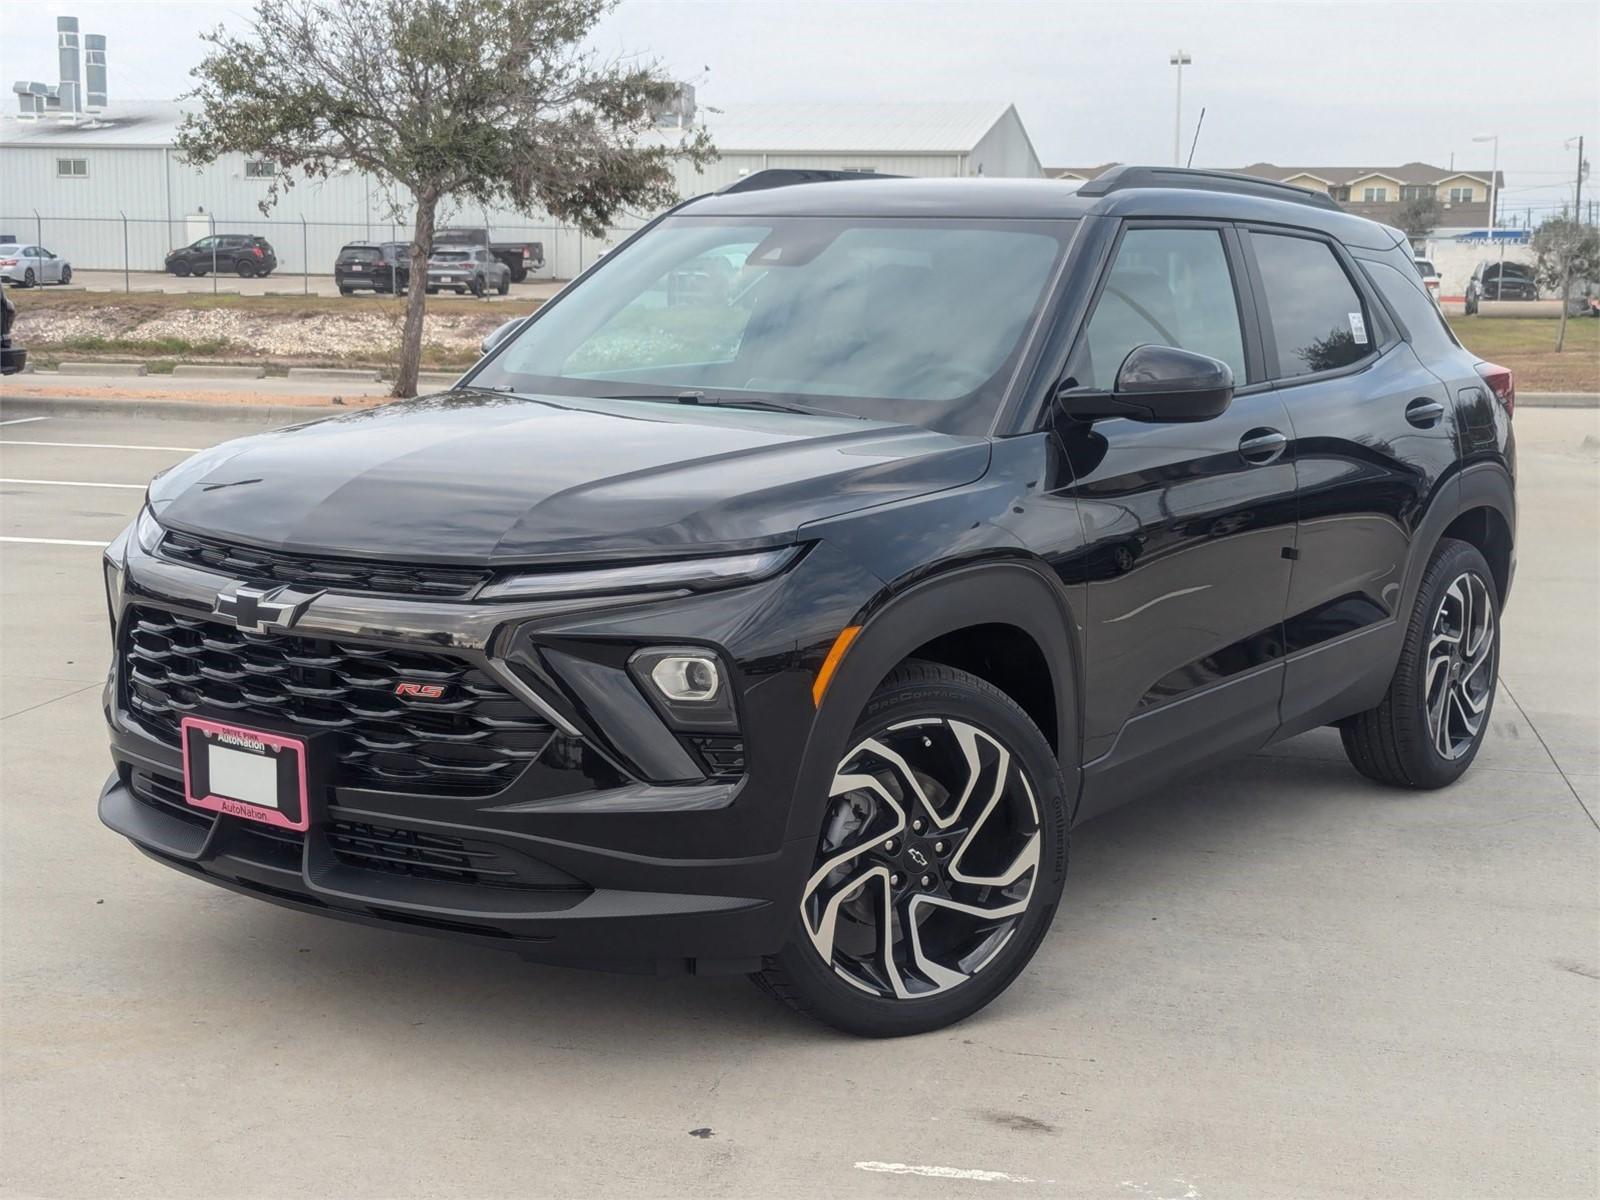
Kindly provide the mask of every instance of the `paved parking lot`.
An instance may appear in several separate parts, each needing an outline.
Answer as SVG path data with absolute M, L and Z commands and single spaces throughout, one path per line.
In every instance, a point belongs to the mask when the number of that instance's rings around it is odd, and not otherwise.
M 1371 787 L 1344 764 L 1335 735 L 1321 730 L 1128 807 L 1078 831 L 1063 912 L 1034 964 L 1004 998 L 962 1026 L 908 1041 L 861 1043 L 801 1021 L 737 980 L 667 980 L 588 974 L 302 916 L 187 880 L 144 859 L 96 821 L 94 801 L 107 769 L 98 699 L 109 647 L 97 549 L 137 510 L 144 481 L 187 451 L 279 421 L 45 414 L 0 402 L 0 707 L 4 1026 L 0 1189 L 24 1196 L 683 1196 L 1484 1197 L 1594 1197 L 1600 1097 L 1600 627 L 1600 411 L 1519 410 L 1522 498 L 1519 580 L 1505 624 L 1502 691 L 1486 749 L 1464 781 L 1441 793 L 1406 795 Z
M 280 270 L 265 278 L 241 278 L 230 273 L 182 278 L 159 272 L 132 272 L 125 278 L 122 271 L 74 270 L 72 286 L 91 291 L 123 292 L 126 286 L 136 293 L 160 292 L 176 294 L 224 292 L 251 295 L 278 293 L 339 296 L 332 274 L 304 276 Z M 484 299 L 491 301 L 545 299 L 555 294 L 566 282 L 540 278 L 530 278 L 520 284 L 512 283 L 510 293 L 503 298 L 492 293 Z M 57 285 L 47 285 L 40 290 L 49 295 L 61 291 Z M 365 296 L 371 294 L 364 291 L 355 294 Z

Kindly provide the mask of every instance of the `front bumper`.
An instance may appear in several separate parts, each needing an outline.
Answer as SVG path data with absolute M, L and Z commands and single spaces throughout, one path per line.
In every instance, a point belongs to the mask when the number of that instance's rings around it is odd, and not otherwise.
M 728 631 L 750 628 L 750 615 L 772 604 L 780 579 L 710 596 L 643 602 L 493 605 L 326 593 L 293 623 L 293 636 L 458 656 L 480 669 L 501 670 L 506 659 L 534 661 L 541 641 L 557 641 L 569 656 L 588 638 L 612 647 L 621 629 L 648 641 L 717 643 L 742 680 L 741 712 L 751 763 L 742 775 L 653 783 L 637 770 L 536 762 L 507 787 L 481 794 L 427 794 L 335 779 L 307 834 L 301 835 L 191 808 L 182 801 L 182 752 L 129 708 L 125 650 L 140 613 L 153 610 L 213 621 L 217 594 L 238 580 L 122 545 L 121 593 L 113 597 L 120 650 L 104 696 L 114 770 L 99 799 L 100 819 L 154 859 L 191 876 L 298 910 L 383 927 L 455 938 L 541 960 L 585 966 L 669 972 L 747 970 L 782 946 L 791 930 L 795 901 L 815 853 L 815 831 L 798 838 L 789 829 L 798 761 L 810 718 L 809 674 L 766 640 L 743 649 L 728 645 Z M 576 692 L 545 675 L 541 703 L 615 762 L 620 758 Z M 351 832 L 381 848 L 377 855 L 350 854 Z M 489 880 L 477 869 L 486 860 L 500 873 Z M 209 715 L 249 727 L 248 716 Z

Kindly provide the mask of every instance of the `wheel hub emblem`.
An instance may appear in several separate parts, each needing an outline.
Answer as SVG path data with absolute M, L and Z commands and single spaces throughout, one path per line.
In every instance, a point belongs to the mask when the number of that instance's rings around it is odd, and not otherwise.
M 908 852 L 908 856 L 919 868 L 928 866 L 930 860 L 920 849 L 913 847 Z

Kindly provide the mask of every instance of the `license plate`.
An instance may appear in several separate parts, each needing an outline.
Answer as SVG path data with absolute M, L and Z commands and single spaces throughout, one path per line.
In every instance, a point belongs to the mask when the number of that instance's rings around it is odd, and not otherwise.
M 188 716 L 180 722 L 182 741 L 186 800 L 191 806 L 297 831 L 309 829 L 307 748 L 305 740 Z

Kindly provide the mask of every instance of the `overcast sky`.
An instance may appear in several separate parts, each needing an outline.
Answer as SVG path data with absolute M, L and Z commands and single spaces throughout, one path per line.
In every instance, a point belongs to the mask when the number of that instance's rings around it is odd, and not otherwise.
M 625 0 L 596 34 L 603 52 L 658 58 L 674 75 L 696 82 L 702 104 L 727 108 L 754 101 L 899 102 L 943 98 L 1003 99 L 1015 103 L 1045 165 L 1086 165 L 1109 161 L 1169 163 L 1173 140 L 1174 72 L 1167 58 L 1180 47 L 1194 59 L 1184 74 L 1184 154 L 1205 106 L 1195 165 L 1236 166 L 1259 160 L 1298 165 L 1386 165 L 1415 159 L 1487 171 L 1491 147 L 1472 143 L 1474 135 L 1501 134 L 1500 164 L 1509 176 L 1503 212 L 1548 210 L 1570 195 L 1577 156 L 1563 144 L 1582 132 L 1593 142 L 1600 133 L 1600 7 L 1592 0 L 1541 3 L 1389 2 L 1281 0 L 1277 3 L 1067 3 L 1062 0 L 845 0 Z M 0 10 L 0 87 L 22 77 L 55 81 L 55 15 L 77 14 L 85 31 L 109 36 L 110 98 L 171 98 L 189 87 L 187 72 L 203 53 L 197 32 L 219 23 L 240 26 L 251 5 L 234 1 L 141 3 L 136 0 L 8 0 Z

